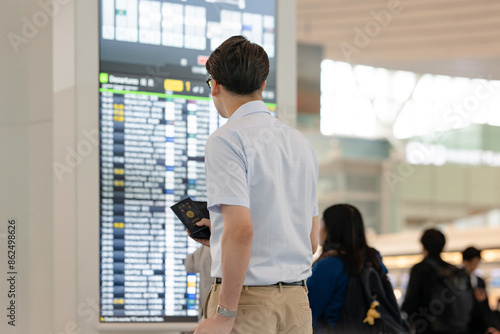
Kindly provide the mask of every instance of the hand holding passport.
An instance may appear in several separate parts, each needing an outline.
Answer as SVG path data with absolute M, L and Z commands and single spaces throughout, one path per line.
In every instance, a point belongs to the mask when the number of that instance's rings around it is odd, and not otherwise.
M 186 227 L 188 229 L 190 236 L 194 239 L 210 239 L 211 232 L 209 226 L 199 226 L 195 224 L 199 222 L 204 218 L 209 219 L 209 214 L 206 202 L 197 202 L 192 200 L 191 198 L 187 197 L 187 198 L 170 207 L 172 210 Z

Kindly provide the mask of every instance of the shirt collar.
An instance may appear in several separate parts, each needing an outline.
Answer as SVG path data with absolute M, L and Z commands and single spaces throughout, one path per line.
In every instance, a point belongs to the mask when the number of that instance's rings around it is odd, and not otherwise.
M 228 122 L 233 121 L 254 113 L 262 113 L 262 112 L 270 114 L 269 110 L 265 104 L 262 100 L 254 100 L 256 101 L 251 101 L 244 104 L 238 108 L 228 120 Z

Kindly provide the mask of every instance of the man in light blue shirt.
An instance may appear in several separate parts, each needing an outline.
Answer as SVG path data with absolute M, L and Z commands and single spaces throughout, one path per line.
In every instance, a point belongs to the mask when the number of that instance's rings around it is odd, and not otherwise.
M 271 116 L 261 96 L 269 70 L 269 61 L 264 49 L 241 36 L 235 36 L 227 40 L 212 53 L 206 65 L 210 77 L 207 81 L 211 90 L 215 106 L 222 117 L 228 118 L 228 122 L 210 136 L 206 145 L 206 171 L 208 204 L 211 220 L 204 220 L 205 224 L 211 223 L 212 276 L 216 278 L 208 298 L 205 312 L 207 319 L 196 328 L 196 334 L 211 333 L 276 333 L 303 334 L 312 333 L 312 323 L 305 282 L 310 275 L 313 254 L 317 249 L 319 227 L 316 188 L 318 169 L 316 158 L 312 148 L 299 132 Z

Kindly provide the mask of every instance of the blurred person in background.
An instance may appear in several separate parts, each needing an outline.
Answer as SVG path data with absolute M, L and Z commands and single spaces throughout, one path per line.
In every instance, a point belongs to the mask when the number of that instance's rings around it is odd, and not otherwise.
M 490 308 L 486 291 L 486 286 L 485 281 L 474 273 L 478 266 L 481 260 L 481 251 L 473 247 L 468 247 L 462 252 L 463 266 L 469 277 L 470 285 L 475 299 L 468 328 L 469 328 L 469 333 L 473 334 L 494 333 L 498 333 L 499 325 L 494 314 Z
M 424 259 L 411 269 L 409 282 L 405 300 L 402 306 L 402 311 L 407 314 L 407 318 L 416 333 L 435 334 L 463 334 L 468 333 L 468 325 L 473 302 L 471 291 L 467 288 L 468 283 L 467 276 L 464 270 L 458 269 L 440 258 L 446 242 L 444 233 L 432 228 L 424 231 L 420 241 L 423 247 Z M 462 282 L 456 287 L 452 282 Z
M 204 308 L 208 294 L 211 288 L 213 280 L 211 276 L 211 267 L 212 261 L 209 247 L 202 245 L 194 252 L 188 255 L 184 261 L 186 272 L 191 273 L 200 273 L 199 288 L 199 303 L 198 307 L 199 317 L 199 322 L 203 319 L 204 315 Z
M 309 299 L 312 312 L 314 334 L 337 333 L 342 327 L 342 333 L 355 333 L 351 330 L 343 331 L 349 325 L 345 323 L 343 308 L 345 304 L 346 291 L 350 282 L 350 277 L 359 275 L 368 261 L 382 275 L 387 274 L 387 270 L 383 263 L 379 252 L 367 245 L 363 220 L 361 214 L 356 207 L 346 204 L 339 204 L 329 207 L 324 211 L 320 227 L 320 242 L 323 247 L 322 253 L 312 267 L 313 275 L 306 281 L 309 292 Z M 363 308 L 362 301 L 359 301 L 358 308 Z M 361 318 L 361 327 L 363 321 Z M 390 290 L 392 294 L 392 286 Z

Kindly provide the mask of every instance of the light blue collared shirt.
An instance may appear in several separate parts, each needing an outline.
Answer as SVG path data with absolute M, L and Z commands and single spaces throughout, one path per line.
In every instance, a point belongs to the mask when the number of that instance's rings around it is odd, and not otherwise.
M 221 241 L 224 222 L 220 213 L 220 204 L 244 206 L 250 209 L 254 232 L 251 257 L 244 285 L 265 285 L 280 282 L 292 282 L 305 279 L 311 275 L 312 253 L 310 238 L 313 217 L 318 215 L 316 184 L 318 177 L 318 168 L 316 156 L 311 146 L 305 139 L 300 132 L 271 116 L 264 102 L 259 100 L 245 103 L 230 117 L 227 123 L 212 134 L 206 144 L 206 171 L 208 204 L 212 226 L 211 233 L 212 277 L 222 277 L 221 262 Z

